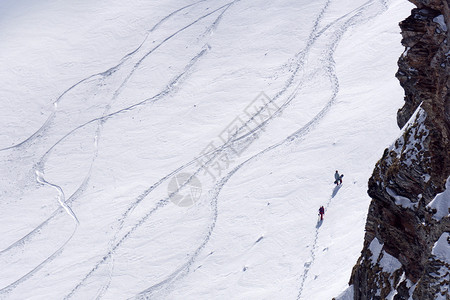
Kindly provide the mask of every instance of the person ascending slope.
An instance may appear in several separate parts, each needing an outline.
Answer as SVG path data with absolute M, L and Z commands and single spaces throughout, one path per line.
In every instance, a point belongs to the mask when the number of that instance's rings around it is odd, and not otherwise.
M 324 211 L 324 207 L 322 205 L 319 209 L 320 220 L 323 220 Z
M 336 171 L 334 176 L 335 178 L 335 182 L 333 182 L 337 185 L 342 184 L 342 179 L 344 175 L 342 173 L 341 176 L 337 170 Z

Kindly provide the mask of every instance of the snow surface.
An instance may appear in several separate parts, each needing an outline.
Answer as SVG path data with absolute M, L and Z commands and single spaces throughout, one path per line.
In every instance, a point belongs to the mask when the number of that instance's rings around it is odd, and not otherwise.
M 436 258 L 448 264 L 450 264 L 450 235 L 448 232 L 444 232 L 440 237 L 436 243 L 434 245 L 432 250 L 432 254 L 436 256 Z
M 348 288 L 337 297 L 334 298 L 337 300 L 353 300 L 354 298 L 354 289 L 353 285 L 350 285 Z
M 449 176 L 446 181 L 446 189 L 441 193 L 437 194 L 433 200 L 427 205 L 427 207 L 432 209 L 436 209 L 436 213 L 433 215 L 433 219 L 440 221 L 442 218 L 447 217 L 450 215 L 450 176 Z
M 372 264 L 378 264 L 382 268 L 384 272 L 391 273 L 398 269 L 402 266 L 400 262 L 394 257 L 383 250 L 383 244 L 379 242 L 379 240 L 375 237 L 371 242 L 369 245 L 369 250 L 371 251 L 372 255 L 370 258 Z M 378 260 L 381 254 L 382 256 L 379 262 L 378 261 Z
M 395 271 L 399 269 L 402 265 L 399 260 L 394 257 L 383 250 L 383 256 L 380 261 L 379 264 L 382 268 L 384 272 L 391 273 L 391 274 Z
M 343 293 L 362 247 L 368 206 L 367 181 L 383 150 L 399 133 L 396 123 L 396 111 L 403 103 L 403 92 L 394 76 L 402 50 L 398 22 L 408 16 L 412 5 L 402 0 L 249 1 L 118 1 L 4 0 L 0 2 L 0 79 L 2 83 L 0 119 L 0 236 L 0 299 L 116 299 L 139 298 L 176 299 L 329 299 Z M 201 187 L 175 185 L 189 190 L 193 206 L 179 207 L 169 200 L 171 178 L 183 172 L 200 180 Z M 333 174 L 336 169 L 345 174 L 343 186 L 333 186 Z M 319 206 L 327 207 L 324 222 L 316 220 Z
M 381 253 L 383 246 L 376 237 L 371 241 L 371 242 L 369 245 L 369 250 L 371 251 L 372 255 L 370 258 L 372 264 L 376 264 Z

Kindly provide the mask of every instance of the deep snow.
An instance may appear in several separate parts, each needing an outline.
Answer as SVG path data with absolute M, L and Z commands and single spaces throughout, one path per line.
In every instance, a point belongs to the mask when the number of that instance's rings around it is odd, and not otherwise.
M 402 104 L 403 92 L 395 77 L 397 57 L 403 52 L 397 23 L 407 16 L 412 6 L 403 0 L 379 1 L 227 1 L 57 1 L 8 0 L 0 2 L 0 60 L 1 100 L 0 165 L 0 299 L 116 299 L 139 298 L 180 299 L 330 299 L 346 289 L 351 270 L 361 251 L 368 204 L 367 181 L 381 152 L 399 133 L 394 117 Z M 187 174 L 200 182 L 191 198 L 193 206 L 178 206 L 168 199 L 174 185 L 169 184 L 176 174 Z M 345 175 L 343 185 L 335 188 L 333 175 L 336 169 Z M 326 209 L 324 222 L 318 222 L 317 210 L 323 204 Z

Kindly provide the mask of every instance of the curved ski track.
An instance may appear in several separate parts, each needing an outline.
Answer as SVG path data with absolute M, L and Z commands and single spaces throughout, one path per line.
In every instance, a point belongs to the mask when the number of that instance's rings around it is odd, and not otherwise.
M 54 103 L 54 110 L 40 128 L 35 132 L 23 141 L 11 146 L 3 148 L 0 148 L 0 151 L 3 151 L 24 146 L 30 143 L 38 137 L 42 136 L 51 123 L 55 116 L 57 107 L 60 102 L 65 95 L 69 92 L 83 83 L 95 77 L 108 77 L 118 70 L 124 63 L 140 50 L 148 38 L 150 33 L 154 32 L 157 28 L 171 17 L 180 12 L 184 10 L 207 0 L 201 0 L 194 3 L 187 5 L 172 12 L 160 20 L 148 31 L 141 44 L 134 50 L 123 57 L 118 64 L 102 72 L 90 75 L 74 84 L 63 92 L 62 94 L 58 96 Z
M 54 211 L 48 218 L 29 233 L 0 252 L 0 256 L 6 254 L 10 251 L 19 246 L 23 246 L 27 241 L 48 224 L 48 222 L 65 209 L 78 223 L 78 219 L 68 205 L 81 195 L 88 182 L 94 162 L 98 153 L 98 147 L 97 147 L 102 125 L 105 121 L 114 116 L 131 110 L 139 106 L 149 103 L 153 103 L 170 94 L 173 88 L 173 86 L 183 81 L 198 60 L 207 53 L 210 48 L 207 44 L 189 63 L 181 74 L 177 75 L 166 87 L 163 91 L 152 97 L 112 113 L 107 113 L 111 105 L 107 105 L 102 116 L 91 120 L 75 128 L 61 138 L 47 150 L 35 166 L 36 172 L 42 173 L 45 163 L 46 158 L 57 145 L 76 131 L 93 122 L 98 122 L 95 138 L 95 148 L 88 172 L 82 183 L 74 193 L 70 196 L 68 200 L 61 204 L 62 209 L 60 208 Z M 78 82 L 62 93 L 54 103 L 55 110 L 40 129 L 24 141 L 16 145 L 1 149 L 0 151 L 23 147 L 44 134 L 56 114 L 57 105 L 64 95 L 84 82 L 94 77 L 99 76 L 107 77 L 118 70 L 124 63 L 140 50 L 151 32 L 173 15 L 206 0 L 201 0 L 174 11 L 159 21 L 148 33 L 144 40 L 139 47 L 122 58 L 120 63 L 104 72 L 92 75 Z M 142 57 L 134 66 L 132 70 L 115 92 L 111 101 L 114 101 L 140 64 L 154 51 L 166 42 L 178 34 L 207 17 L 225 8 L 225 10 L 233 3 L 229 3 L 204 15 L 180 29 L 165 39 Z M 8 293 L 31 276 L 45 265 L 61 254 L 64 248 L 76 232 L 76 228 L 67 241 L 51 255 L 32 270 L 11 284 L 1 289 L 0 290 L 0 295 Z M 61 188 L 56 185 L 48 183 L 44 180 L 39 183 L 47 184 L 59 190 L 59 193 L 65 194 Z M 213 25 L 217 24 L 214 21 Z

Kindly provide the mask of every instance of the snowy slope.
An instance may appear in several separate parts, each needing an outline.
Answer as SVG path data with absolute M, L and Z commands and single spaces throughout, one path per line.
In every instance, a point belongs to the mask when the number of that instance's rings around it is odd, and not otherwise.
M 0 299 L 126 299 L 130 298 L 185 299 L 329 299 L 343 292 L 362 246 L 365 218 L 370 198 L 366 194 L 367 178 L 386 145 L 398 134 L 394 115 L 402 102 L 403 92 L 394 76 L 397 58 L 402 51 L 397 23 L 408 15 L 411 6 L 405 1 L 266 1 L 55 1 L 6 1 L 0 2 L 0 72 L 1 88 L 0 179 Z M 187 173 L 188 185 L 198 179 L 201 195 L 192 206 L 175 205 L 171 200 L 174 176 Z M 345 174 L 343 187 L 335 188 L 333 174 L 336 169 Z M 325 220 L 318 223 L 317 212 L 320 204 L 326 207 Z M 187 188 L 184 183 L 178 194 L 185 195 Z

